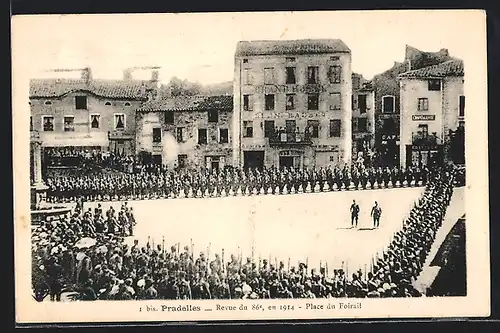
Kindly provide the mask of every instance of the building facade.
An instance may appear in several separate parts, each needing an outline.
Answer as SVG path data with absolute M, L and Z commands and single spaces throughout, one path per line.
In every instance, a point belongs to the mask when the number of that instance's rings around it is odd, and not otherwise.
M 443 49 L 437 52 L 425 52 L 411 46 L 407 45 L 405 51 L 405 57 L 403 62 L 395 62 L 392 68 L 374 76 L 372 83 L 374 91 L 375 107 L 375 149 L 378 155 L 378 163 L 382 165 L 398 165 L 400 158 L 400 104 L 400 87 L 397 77 L 401 74 L 411 70 L 416 70 L 454 59 L 449 54 L 447 49 Z
M 374 96 L 373 88 L 371 82 L 363 78 L 361 74 L 352 73 L 352 87 L 353 91 L 352 96 L 352 151 L 353 161 L 357 157 L 364 158 L 372 153 L 374 147 L 375 135 L 375 119 Z
M 400 165 L 404 167 L 413 165 L 424 166 L 445 162 L 447 155 L 444 147 L 450 143 L 450 131 L 454 131 L 460 126 L 464 126 L 465 99 L 464 92 L 464 68 L 462 60 L 452 60 L 440 64 L 410 71 L 400 75 L 401 117 L 400 135 L 401 139 L 400 152 Z
M 147 163 L 163 164 L 173 168 L 185 168 L 196 169 L 204 167 L 210 169 L 220 169 L 232 164 L 232 135 L 233 96 L 215 96 L 205 97 L 196 96 L 194 97 L 177 97 L 164 100 L 145 103 L 142 107 L 138 108 L 136 114 L 136 152 L 140 162 Z
M 120 155 L 133 155 L 135 151 L 135 109 L 139 108 L 143 102 L 153 97 L 158 78 L 158 73 L 154 72 L 150 81 L 144 81 L 134 80 L 126 77 L 122 80 L 109 80 L 93 79 L 89 68 L 82 69 L 82 75 L 80 79 L 35 79 L 30 81 L 30 131 L 37 132 L 36 136 L 41 145 L 44 161 L 55 154 L 72 154 L 84 151 L 110 151 Z
M 352 153 L 351 106 L 352 83 L 351 78 L 351 50 L 340 40 L 299 40 L 295 41 L 260 41 L 238 42 L 235 52 L 233 138 L 233 165 L 247 167 L 308 167 L 333 165 L 350 162 Z

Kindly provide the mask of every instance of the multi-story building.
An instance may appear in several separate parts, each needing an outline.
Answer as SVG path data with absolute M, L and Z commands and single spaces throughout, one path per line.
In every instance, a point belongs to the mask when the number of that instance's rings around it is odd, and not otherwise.
M 397 165 L 399 160 L 400 132 L 400 88 L 397 76 L 410 70 L 415 70 L 454 59 L 449 54 L 447 49 L 443 49 L 437 52 L 424 52 L 413 47 L 407 45 L 405 51 L 405 57 L 403 62 L 395 62 L 393 67 L 373 77 L 372 83 L 374 91 L 375 107 L 375 149 L 379 155 L 378 163 L 385 165 Z
M 439 64 L 407 72 L 399 75 L 401 103 L 400 148 L 400 166 L 418 165 L 423 166 L 443 162 L 446 157 L 444 146 L 448 144 L 450 139 L 449 133 L 464 125 L 465 100 L 464 91 L 464 66 L 462 60 L 452 60 Z
M 233 96 L 195 96 L 191 97 L 177 97 L 164 100 L 147 102 L 136 111 L 136 152 L 141 162 L 148 163 L 164 164 L 170 167 L 219 169 L 231 164 L 232 152 L 232 140 L 231 136 L 232 130 Z
M 351 103 L 351 51 L 341 40 L 335 39 L 322 40 L 256 41 L 243 41 L 238 43 L 235 51 L 233 138 L 233 166 L 256 167 L 270 166 L 283 167 L 307 167 L 333 165 L 351 161 L 352 146 L 351 117 L 352 112 Z
M 135 111 L 142 103 L 155 95 L 158 79 L 158 71 L 153 71 L 151 80 L 133 80 L 130 76 L 130 70 L 125 71 L 124 80 L 113 80 L 93 79 L 89 68 L 84 68 L 80 79 L 33 79 L 30 83 L 30 131 L 37 132 L 34 136 L 40 143 L 46 157 L 55 151 L 65 150 L 70 147 L 72 151 L 79 150 L 91 150 L 110 151 L 123 155 L 132 155 L 135 151 Z
M 359 74 L 353 72 L 352 77 L 352 124 L 353 146 L 352 155 L 353 157 L 360 155 L 364 157 L 371 153 L 374 146 L 375 124 L 374 96 L 372 83 Z

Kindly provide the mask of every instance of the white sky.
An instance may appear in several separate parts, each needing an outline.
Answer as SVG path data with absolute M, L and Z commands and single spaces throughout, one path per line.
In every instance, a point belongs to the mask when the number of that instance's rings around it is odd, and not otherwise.
M 446 47 L 452 56 L 463 59 L 466 63 L 476 55 L 469 49 L 467 40 L 474 37 L 467 33 L 467 24 L 474 15 L 473 11 L 372 11 L 352 12 L 290 12 L 256 13 L 182 14 L 86 15 L 19 16 L 13 18 L 13 48 L 20 51 L 18 56 L 25 57 L 23 69 L 29 72 L 29 77 L 55 77 L 53 73 L 47 74 L 42 70 L 53 68 L 79 68 L 91 66 L 94 78 L 121 78 L 123 69 L 134 66 L 161 66 L 160 80 L 167 81 L 173 76 L 205 84 L 232 80 L 236 42 L 240 40 L 273 39 L 341 38 L 352 51 L 352 70 L 369 78 L 391 67 L 393 63 L 404 59 L 405 45 L 408 44 L 424 51 L 436 51 Z M 139 71 L 133 74 L 137 78 L 147 78 L 151 74 Z M 63 76 L 79 76 L 75 73 L 62 73 Z M 475 11 L 477 19 L 479 11 Z

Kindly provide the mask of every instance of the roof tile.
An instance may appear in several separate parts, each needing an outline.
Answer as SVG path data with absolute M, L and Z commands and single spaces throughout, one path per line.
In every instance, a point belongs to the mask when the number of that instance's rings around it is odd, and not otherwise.
M 436 65 L 430 66 L 415 70 L 413 70 L 403 73 L 398 76 L 400 78 L 424 78 L 443 77 L 464 76 L 464 65 L 462 60 L 451 60 Z
M 231 111 L 233 108 L 233 96 L 229 95 L 222 95 L 220 96 L 202 96 L 176 97 L 167 99 L 160 101 L 153 101 L 144 103 L 138 110 L 139 111 L 147 112 L 160 111 L 204 111 L 212 109 Z
M 238 57 L 248 56 L 269 55 L 282 55 L 319 54 L 343 52 L 344 53 L 350 53 L 351 51 L 343 41 L 339 39 L 304 39 L 302 40 L 271 40 L 249 41 L 242 41 L 238 42 L 235 55 Z
M 143 100 L 147 99 L 147 90 L 151 82 L 138 80 L 112 80 L 94 79 L 88 82 L 82 79 L 34 79 L 30 81 L 30 90 L 29 92 L 30 98 L 56 98 L 72 92 L 81 91 L 86 91 L 101 97 L 119 99 L 132 99 Z

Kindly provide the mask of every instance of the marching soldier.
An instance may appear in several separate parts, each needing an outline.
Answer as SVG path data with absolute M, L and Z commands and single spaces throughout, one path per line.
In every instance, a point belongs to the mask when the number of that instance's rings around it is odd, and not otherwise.
M 360 210 L 359 205 L 353 199 L 353 202 L 350 208 L 351 216 L 351 223 L 352 227 L 357 227 L 358 223 L 359 212 Z

